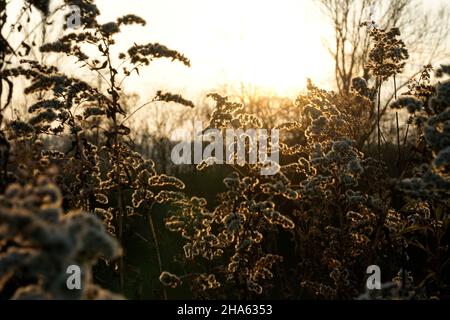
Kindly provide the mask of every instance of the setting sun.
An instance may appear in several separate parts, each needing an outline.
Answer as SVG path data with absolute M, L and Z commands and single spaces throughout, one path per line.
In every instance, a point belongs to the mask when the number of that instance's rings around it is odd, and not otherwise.
M 111 7 L 108 0 L 98 0 L 104 19 L 112 18 L 117 10 L 139 14 L 149 21 L 144 32 L 128 35 L 124 39 L 131 41 L 147 38 L 157 41 L 162 41 L 186 54 L 192 60 L 192 66 L 189 70 L 180 69 L 165 63 L 154 65 L 151 70 L 152 78 L 139 83 L 133 83 L 133 87 L 138 88 L 142 92 L 147 90 L 152 84 L 169 85 L 159 74 L 176 73 L 175 83 L 170 78 L 171 88 L 175 85 L 182 88 L 189 86 L 189 91 L 201 88 L 211 88 L 230 83 L 235 85 L 248 84 L 280 94 L 294 94 L 304 89 L 307 76 L 319 83 L 326 83 L 330 77 L 323 77 L 332 71 L 332 61 L 324 45 L 332 30 L 328 25 L 325 29 L 320 9 L 313 2 L 292 0 L 270 1 L 243 1 L 235 0 L 220 2 L 204 0 L 186 1 L 175 0 L 163 1 L 144 1 L 130 0 Z

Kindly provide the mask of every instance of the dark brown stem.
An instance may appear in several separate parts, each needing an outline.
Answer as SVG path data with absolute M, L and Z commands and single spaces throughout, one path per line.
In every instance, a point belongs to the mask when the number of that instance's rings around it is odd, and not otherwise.
M 118 128 L 117 117 L 117 113 L 118 97 L 115 84 L 115 78 L 116 74 L 113 68 L 110 55 L 110 44 L 108 40 L 103 40 L 105 47 L 105 51 L 108 63 L 110 78 L 110 93 L 112 100 L 112 106 L 111 115 L 113 123 L 114 130 L 113 134 L 114 138 L 114 145 L 111 147 L 114 149 L 116 165 L 116 177 L 118 197 L 118 207 L 117 228 L 117 237 L 121 244 L 123 244 L 123 225 L 125 215 L 123 208 L 123 194 L 122 192 L 120 168 L 121 163 L 120 159 L 119 142 Z M 124 260 L 123 255 L 119 258 L 119 282 L 122 293 L 124 289 Z
M 152 210 L 154 205 L 154 201 L 151 205 L 147 217 L 148 215 L 149 224 L 153 239 L 154 240 L 155 248 L 160 274 L 163 272 L 163 268 L 160 250 L 159 247 L 159 243 L 152 215 Z M 164 300 L 168 300 L 167 293 L 165 286 L 163 284 L 163 292 Z
M 380 121 L 381 115 L 380 111 L 381 101 L 381 80 L 379 80 L 377 94 L 377 121 L 378 141 L 378 160 L 381 161 L 381 132 Z
M 398 154 L 397 163 L 397 167 L 400 168 L 401 158 L 401 153 L 400 136 L 399 121 L 398 112 L 397 110 L 395 114 L 396 118 L 396 125 L 397 143 Z M 397 92 L 396 77 L 394 74 L 393 78 L 394 86 L 394 93 L 395 101 L 397 98 Z

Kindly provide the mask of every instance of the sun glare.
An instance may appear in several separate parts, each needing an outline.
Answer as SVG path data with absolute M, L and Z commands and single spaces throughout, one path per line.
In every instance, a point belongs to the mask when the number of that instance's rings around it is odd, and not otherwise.
M 131 33 L 124 36 L 129 40 L 152 39 L 178 49 L 192 60 L 192 68 L 185 70 L 174 69 L 172 64 L 154 65 L 153 79 L 146 80 L 133 84 L 135 88 L 147 91 L 149 85 L 154 84 L 155 78 L 158 86 L 165 85 L 165 79 L 154 75 L 164 74 L 170 81 L 171 86 L 195 88 L 213 88 L 226 83 L 231 83 L 236 85 L 247 84 L 280 94 L 293 94 L 304 88 L 307 76 L 319 83 L 326 83 L 329 79 L 320 78 L 332 71 L 331 60 L 323 45 L 329 31 L 324 29 L 319 9 L 312 3 L 305 1 L 288 0 L 272 1 L 243 1 L 233 0 L 221 2 L 203 0 L 189 1 L 173 0 L 165 1 L 142 1 L 130 0 L 111 9 L 107 0 L 100 0 L 99 7 L 105 10 L 105 19 L 113 19 L 113 12 L 121 10 L 142 15 L 148 22 L 146 34 Z M 172 69 L 177 79 L 174 85 L 173 77 L 167 76 Z
M 248 83 L 272 90 L 278 93 L 286 93 L 303 88 L 307 77 L 315 78 L 327 72 L 327 61 L 330 60 L 323 48 L 321 29 L 316 26 L 317 17 L 308 16 L 308 14 L 317 15 L 313 6 L 303 1 L 281 1 L 280 5 L 275 6 L 272 2 L 266 1 L 259 3 L 249 1 L 242 9 L 242 13 L 238 17 L 242 25 L 235 24 L 235 30 L 231 29 L 229 38 L 230 44 L 236 49 L 232 55 L 223 59 L 223 63 L 226 63 L 233 80 Z

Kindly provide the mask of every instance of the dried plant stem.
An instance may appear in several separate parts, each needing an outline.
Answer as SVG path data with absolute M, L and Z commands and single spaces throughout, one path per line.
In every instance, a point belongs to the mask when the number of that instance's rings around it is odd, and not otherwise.
M 155 248 L 160 274 L 164 271 L 163 270 L 161 255 L 159 247 L 159 243 L 152 215 L 152 210 L 154 205 L 153 201 L 149 209 L 148 215 L 148 219 L 150 228 L 154 242 Z M 168 300 L 167 293 L 165 286 L 163 286 L 163 292 L 164 300 Z
M 381 101 L 381 80 L 379 80 L 378 88 L 377 93 L 377 121 L 378 141 L 378 145 L 377 143 L 378 151 L 378 160 L 381 161 L 381 130 L 380 121 L 381 115 L 380 111 Z
M 122 245 L 123 245 L 123 216 L 124 218 L 123 210 L 123 203 L 122 198 L 123 200 L 122 190 L 120 185 L 119 183 L 118 190 L 119 195 L 118 200 L 118 206 L 119 210 L 118 221 L 118 237 Z M 119 281 L 121 290 L 123 293 L 124 287 L 124 259 L 122 254 L 119 260 Z
M 114 149 L 115 157 L 116 175 L 118 198 L 117 236 L 117 237 L 123 246 L 123 225 L 125 214 L 123 208 L 123 196 L 121 182 L 120 171 L 121 159 L 120 161 L 119 141 L 117 117 L 116 110 L 117 112 L 118 96 L 115 84 L 115 77 L 116 73 L 112 65 L 110 54 L 109 42 L 103 41 L 105 48 L 105 54 L 107 58 L 109 70 L 110 80 L 110 92 L 112 100 L 112 110 L 111 114 L 113 122 L 114 132 L 114 145 L 111 147 Z M 123 293 L 124 289 L 124 284 L 125 280 L 124 273 L 124 260 L 123 255 L 119 258 L 119 265 L 118 263 L 119 273 L 119 282 L 120 288 Z
M 398 169 L 400 169 L 401 159 L 402 161 L 401 151 L 400 132 L 399 123 L 399 119 L 398 112 L 397 110 L 395 114 L 396 118 L 396 128 L 397 142 L 398 156 L 397 161 L 397 165 Z M 393 78 L 394 86 L 394 95 L 395 101 L 397 98 L 397 90 L 396 77 L 394 74 Z

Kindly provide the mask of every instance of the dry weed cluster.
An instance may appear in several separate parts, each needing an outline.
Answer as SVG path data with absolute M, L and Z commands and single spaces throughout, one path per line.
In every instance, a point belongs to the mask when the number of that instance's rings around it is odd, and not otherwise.
M 68 56 L 76 66 L 101 78 L 106 87 L 101 88 L 61 71 L 58 67 L 24 56 L 17 65 L 5 61 L 16 54 L 6 47 L 2 50 L 0 75 L 3 90 L 21 79 L 27 84 L 23 91 L 30 99 L 27 116 L 7 119 L 5 110 L 12 104 L 10 95 L 1 109 L 0 162 L 0 298 L 85 299 L 121 298 L 98 285 L 125 295 L 132 281 L 129 243 L 136 220 L 148 226 L 154 264 L 159 272 L 151 276 L 163 285 L 156 297 L 171 297 L 172 289 L 189 288 L 189 298 L 296 298 L 337 299 L 370 298 L 415 299 L 448 298 L 450 294 L 449 263 L 450 121 L 450 95 L 449 66 L 443 66 L 434 72 L 441 80 L 432 82 L 432 66 L 427 66 L 391 104 L 391 112 L 407 115 L 397 128 L 397 138 L 390 148 L 380 126 L 382 90 L 406 67 L 408 52 L 397 28 L 386 30 L 370 27 L 372 46 L 367 64 L 371 79 L 355 78 L 351 93 L 345 95 L 323 90 L 309 82 L 307 90 L 290 106 L 290 117 L 279 118 L 280 145 L 269 145 L 269 151 L 280 151 L 279 171 L 270 177 L 260 175 L 261 164 L 242 163 L 219 166 L 209 159 L 196 166 L 200 173 L 224 167 L 223 190 L 208 201 L 203 196 L 193 195 L 182 179 L 157 170 L 155 162 L 139 153 L 127 124 L 133 113 L 124 106 L 123 82 L 132 76 L 137 76 L 154 60 L 164 58 L 190 66 L 189 58 L 158 43 L 136 44 L 124 53 L 117 52 L 114 36 L 132 24 L 144 26 L 146 22 L 140 17 L 128 15 L 104 24 L 98 22 L 99 11 L 92 0 L 65 0 L 67 4 L 78 5 L 82 12 L 82 28 L 68 31 L 57 41 L 39 45 L 40 53 Z M 210 94 L 215 104 L 208 126 L 225 132 L 227 128 L 262 128 L 267 119 L 246 110 L 246 106 L 218 94 Z M 376 264 L 382 268 L 383 289 L 365 293 L 366 267 Z M 65 286 L 68 265 L 79 265 L 83 271 L 83 291 L 69 291 Z M 159 91 L 151 102 L 173 102 L 191 108 L 194 104 L 180 95 Z M 157 219 L 166 208 L 164 224 L 178 244 L 166 247 Z M 102 274 L 112 274 L 111 283 L 98 281 Z M 394 152 L 397 159 L 390 163 L 384 155 Z M 249 136 L 245 147 L 248 152 L 251 145 Z M 42 15 L 49 15 L 48 8 L 41 9 Z

